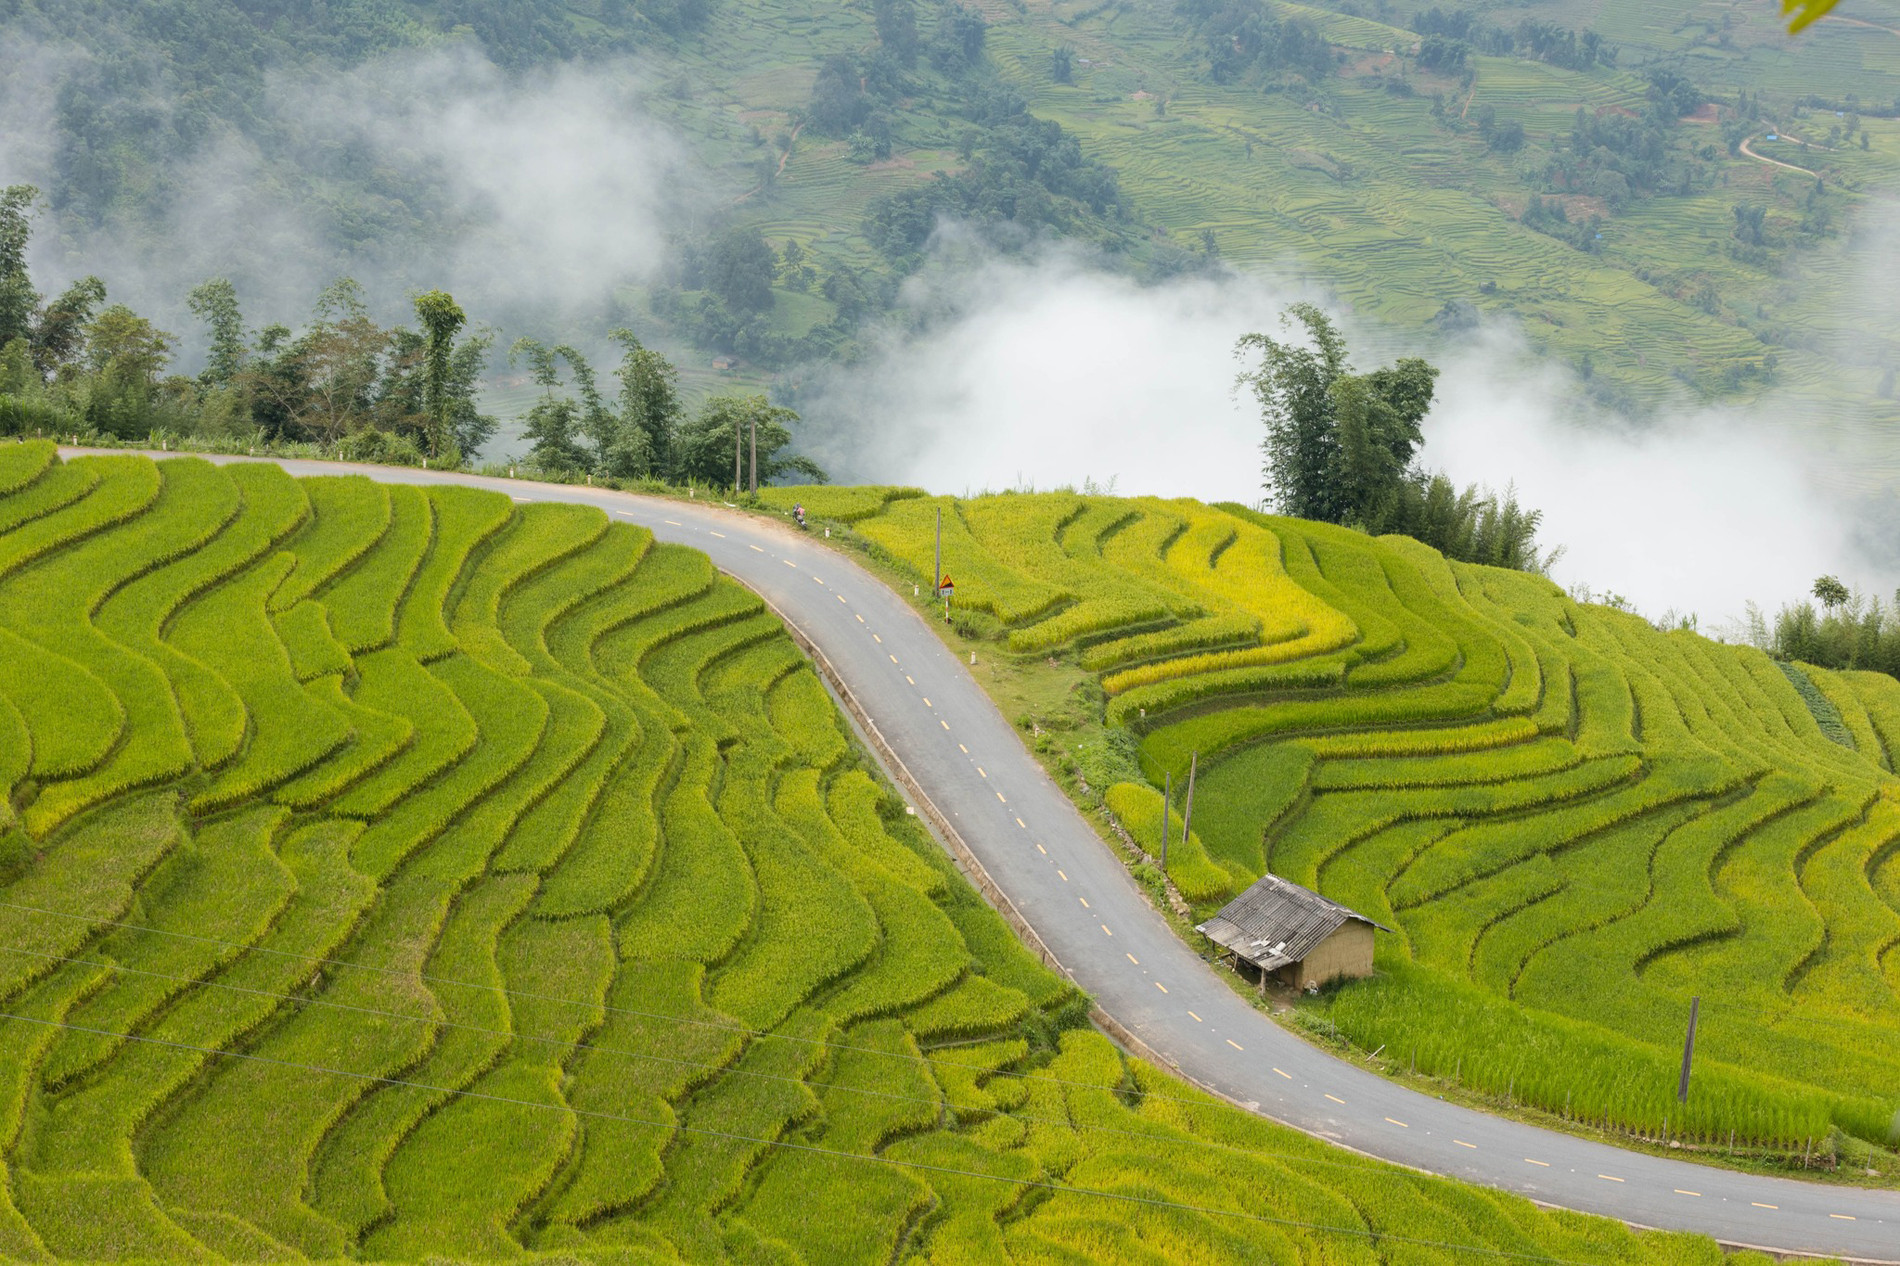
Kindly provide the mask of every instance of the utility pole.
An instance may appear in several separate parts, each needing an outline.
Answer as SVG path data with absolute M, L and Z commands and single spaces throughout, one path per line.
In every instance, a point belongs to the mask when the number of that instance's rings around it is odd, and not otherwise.
M 742 487 L 741 465 L 743 441 L 743 423 L 735 419 L 735 444 L 734 467 L 733 496 L 737 497 Z
M 757 419 L 753 419 L 750 425 L 750 491 L 756 497 L 758 489 Z
M 1161 841 L 1160 864 L 1165 876 L 1169 829 L 1169 816 L 1171 792 L 1171 770 L 1164 774 L 1164 798 L 1161 825 Z
M 1678 1091 L 1678 1101 L 1686 1103 L 1689 1087 L 1692 1061 L 1699 1007 L 1699 995 L 1692 998 Z
M 940 594 L 942 573 L 941 558 L 941 505 L 937 505 L 936 510 L 935 533 L 935 550 L 933 558 L 933 593 Z
M 1183 818 L 1183 842 L 1185 846 L 1189 838 L 1191 827 L 1191 819 L 1195 782 L 1198 760 L 1198 751 L 1191 753 L 1190 775 Z

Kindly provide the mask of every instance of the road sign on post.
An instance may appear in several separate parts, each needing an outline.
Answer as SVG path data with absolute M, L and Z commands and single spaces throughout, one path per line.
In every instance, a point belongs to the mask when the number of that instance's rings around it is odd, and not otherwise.
M 1164 776 L 1164 794 L 1161 824 L 1161 839 L 1160 866 L 1165 876 L 1168 845 L 1170 797 L 1171 797 L 1171 771 L 1165 771 Z

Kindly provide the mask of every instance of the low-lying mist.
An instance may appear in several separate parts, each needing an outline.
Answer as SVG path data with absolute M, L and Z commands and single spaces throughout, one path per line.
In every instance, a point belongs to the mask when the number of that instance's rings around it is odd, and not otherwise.
M 988 259 L 967 267 L 930 270 L 906 287 L 901 314 L 863 363 L 818 374 L 799 402 L 828 462 L 841 480 L 913 483 L 939 492 L 1112 483 L 1116 492 L 1261 502 L 1261 428 L 1251 396 L 1233 392 L 1235 338 L 1251 330 L 1272 331 L 1288 303 L 1325 297 L 1314 285 L 1259 275 L 1198 276 L 1145 287 L 1061 252 L 1031 262 Z M 1343 314 L 1359 368 L 1422 353 L 1441 367 L 1437 403 L 1425 424 L 1424 464 L 1500 491 L 1513 484 L 1521 503 L 1544 511 L 1541 543 L 1565 548 L 1552 576 L 1567 587 L 1621 596 L 1650 616 L 1696 614 L 1704 630 L 1730 626 L 1753 600 L 1769 607 L 1804 593 L 1826 571 L 1882 593 L 1894 586 L 1893 559 L 1878 559 L 1862 526 L 1871 507 L 1841 497 L 1832 464 L 1798 445 L 1792 419 L 1769 406 L 1746 410 L 1686 407 L 1637 424 L 1601 411 L 1570 372 L 1537 356 L 1507 327 L 1488 325 L 1448 354 L 1355 321 Z
M 190 288 L 213 275 L 232 279 L 252 325 L 301 322 L 321 287 L 346 274 L 362 283 L 380 319 L 407 320 L 409 294 L 439 286 L 451 290 L 473 318 L 520 331 L 586 321 L 607 324 L 618 286 L 649 279 L 663 260 L 668 231 L 702 203 L 708 187 L 683 144 L 641 106 L 646 74 L 626 59 L 505 74 L 470 43 L 455 43 L 379 56 L 349 70 L 271 74 L 246 128 L 218 124 L 201 144 L 149 174 L 149 186 L 137 205 L 113 208 L 99 224 L 57 207 L 39 218 L 30 262 L 38 288 L 51 294 L 86 272 L 106 279 L 112 299 L 127 302 L 179 336 L 185 367 L 194 365 L 201 339 L 183 301 Z M 52 106 L 62 87 L 86 76 L 88 55 L 76 46 L 21 43 L 0 52 L 0 183 L 29 182 L 51 190 L 74 162 Z M 126 86 L 119 107 L 141 109 L 163 123 L 190 105 L 161 88 Z

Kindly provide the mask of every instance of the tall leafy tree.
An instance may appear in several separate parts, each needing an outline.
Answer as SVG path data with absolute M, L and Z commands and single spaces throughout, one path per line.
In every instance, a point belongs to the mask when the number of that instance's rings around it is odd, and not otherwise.
M 39 197 L 39 190 L 33 185 L 19 184 L 0 189 L 0 348 L 16 339 L 29 339 L 41 296 L 33 289 L 27 269 L 25 255 L 31 232 L 31 216 Z
M 1281 318 L 1282 329 L 1291 329 L 1296 321 L 1304 331 L 1311 346 L 1277 340 L 1263 333 L 1247 333 L 1236 344 L 1236 356 L 1258 353 L 1259 366 L 1239 375 L 1239 383 L 1251 388 L 1259 404 L 1266 433 L 1263 445 L 1267 483 L 1277 510 L 1296 517 L 1339 522 L 1343 505 L 1335 475 L 1338 458 L 1338 437 L 1335 425 L 1333 383 L 1348 370 L 1345 338 L 1320 309 L 1308 302 L 1293 305 Z
M 600 450 L 603 472 L 619 479 L 666 475 L 672 470 L 682 409 L 678 388 L 678 369 L 656 350 L 645 347 L 629 329 L 612 330 L 611 337 L 622 346 L 623 356 L 617 375 L 620 385 L 617 422 L 612 443 Z
M 450 392 L 455 336 L 466 322 L 465 313 L 448 293 L 438 289 L 416 296 L 415 308 L 424 332 L 424 406 L 427 419 L 428 451 L 432 457 L 440 457 L 452 442 Z
M 32 357 L 41 377 L 48 377 L 77 366 L 84 347 L 87 329 L 106 296 L 106 287 L 98 277 L 89 275 L 78 279 L 64 292 L 40 311 L 35 318 L 31 337 Z
M 511 347 L 509 357 L 511 365 L 518 359 L 525 359 L 535 380 L 543 389 L 542 398 L 527 412 L 523 427 L 524 438 L 532 442 L 530 462 L 550 473 L 569 474 L 587 470 L 590 465 L 589 456 L 582 444 L 582 411 L 575 401 L 562 391 L 561 349 L 550 347 L 532 338 L 522 337 Z
M 749 475 L 752 433 L 756 425 L 759 479 L 764 483 L 794 473 L 811 482 L 826 482 L 827 474 L 810 459 L 788 451 L 793 439 L 789 427 L 800 419 L 796 411 L 771 404 L 763 394 L 712 396 L 681 434 L 680 477 L 699 482 L 723 485 L 731 481 L 735 443 L 740 446 L 743 470 Z
M 212 278 L 194 288 L 187 296 L 187 304 L 191 312 L 206 323 L 209 343 L 205 366 L 200 375 L 201 382 L 211 386 L 223 386 L 232 383 L 243 369 L 247 354 L 246 335 L 235 287 L 227 278 Z

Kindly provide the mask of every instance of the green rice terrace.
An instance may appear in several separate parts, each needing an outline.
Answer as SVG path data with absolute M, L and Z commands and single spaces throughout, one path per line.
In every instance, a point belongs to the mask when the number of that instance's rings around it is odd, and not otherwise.
M 957 638 L 1005 666 L 982 678 L 1080 800 L 1105 806 L 1157 854 L 1161 789 L 1171 775 L 1178 832 L 1191 757 L 1200 759 L 1190 838 L 1173 842 L 1168 877 L 1200 919 L 1268 870 L 1321 891 L 1396 931 L 1378 938 L 1378 976 L 1318 998 L 1300 1017 L 1394 1063 L 1595 1127 L 1710 1144 L 1801 1149 L 1811 1139 L 1894 1142 L 1900 1071 L 1900 682 L 1880 674 L 1823 672 L 1575 601 L 1537 574 L 1454 563 L 1414 541 L 1186 501 L 1024 493 L 941 500 L 901 490 L 772 490 L 852 526 L 858 544 L 906 577 L 928 585 L 937 510 L 942 509 L 944 569 L 956 580 Z M 1691 996 L 1702 998 L 1695 1085 L 1686 1106 L 1676 1104 L 1676 1076 Z
M 126 456 L 57 460 L 49 444 L 0 447 L 0 1000 L 0 1257 L 17 1260 L 497 1259 L 536 1251 L 628 1262 L 1465 1261 L 1480 1253 L 1575 1262 L 1717 1262 L 1711 1240 L 1651 1234 L 1369 1161 L 1225 1106 L 1122 1054 L 1084 1023 L 1086 1001 L 1024 951 L 878 777 L 781 624 L 700 555 L 581 506 L 517 506 L 495 493 Z M 1739 976 L 1798 941 L 1797 1014 L 1838 1026 L 1885 1001 L 1841 992 L 1893 914 L 1863 886 L 1882 776 L 1845 747 L 1830 748 L 1772 669 L 1671 662 L 1642 684 L 1640 737 L 1611 640 L 1633 634 L 1538 598 L 1524 626 L 1458 600 L 1471 579 L 1381 543 L 1336 555 L 1390 568 L 1394 590 L 1346 596 L 1302 562 L 1260 602 L 1230 584 L 1246 564 L 1278 576 L 1273 534 L 1209 510 L 1095 505 L 1043 500 L 999 503 L 1021 548 L 978 580 L 1032 643 L 1151 623 L 1157 630 L 1092 652 L 1117 679 L 1117 709 L 1177 704 L 1242 675 L 1332 674 L 1380 720 L 1499 711 L 1488 725 L 1249 747 L 1285 710 L 1234 708 L 1148 734 L 1155 767 L 1218 728 L 1234 752 L 1215 781 L 1272 766 L 1274 789 L 1342 780 L 1263 849 L 1231 791 L 1204 830 L 1210 888 L 1271 862 L 1348 883 L 1297 827 L 1382 779 L 1401 805 L 1559 792 L 1629 834 L 1674 828 L 1683 855 L 1757 822 L 1703 904 L 1712 927 L 1731 892 L 1768 900 L 1796 881 L 1842 915 L 1827 926 L 1778 923 L 1773 946 L 1720 938 L 1695 953 Z M 1375 833 L 1356 826 L 1352 852 L 1418 854 L 1390 895 L 1423 963 L 1439 963 L 1482 884 L 1455 884 L 1460 856 L 1487 870 L 1507 861 L 1482 830 L 1419 811 Z M 1763 756 L 1661 757 L 1714 724 L 1653 714 L 1671 686 L 1700 671 L 1721 682 L 1722 719 L 1780 716 Z M 1109 607 L 1048 622 L 1065 570 L 1108 577 L 1140 551 Z M 1432 734 L 1510 762 L 1511 782 L 1463 778 L 1469 756 L 1426 767 Z M 1513 863 L 1511 892 L 1562 887 L 1569 853 Z M 1184 678 L 1137 665 L 1198 644 L 1203 672 Z M 1856 742 L 1876 741 L 1852 686 L 1830 681 Z M 1666 994 L 1682 964 L 1665 957 L 1644 978 Z

